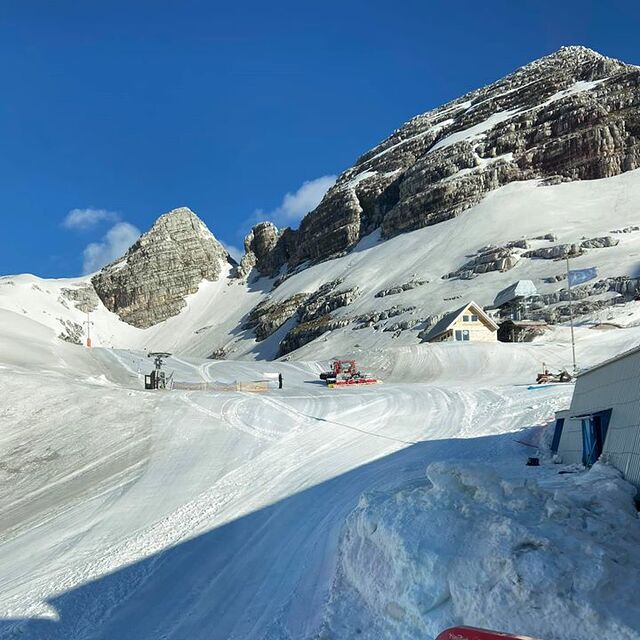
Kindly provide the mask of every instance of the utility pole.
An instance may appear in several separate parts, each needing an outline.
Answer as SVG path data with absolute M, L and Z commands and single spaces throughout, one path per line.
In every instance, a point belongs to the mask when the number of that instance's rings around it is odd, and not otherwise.
M 90 320 L 90 313 L 91 312 L 87 311 L 87 320 L 83 323 L 86 325 L 87 329 L 87 335 L 86 346 L 89 348 L 93 347 L 92 346 L 91 333 L 91 325 L 95 324 Z
M 576 354 L 575 345 L 574 324 L 573 305 L 570 273 L 569 254 L 568 252 L 566 257 L 567 277 L 567 281 L 569 296 L 569 309 L 570 315 L 571 337 L 572 348 L 573 368 L 573 373 L 574 377 L 577 373 Z

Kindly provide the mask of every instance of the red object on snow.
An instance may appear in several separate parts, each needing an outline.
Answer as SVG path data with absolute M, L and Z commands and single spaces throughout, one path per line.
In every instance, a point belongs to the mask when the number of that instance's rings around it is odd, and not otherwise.
M 368 374 L 364 374 L 358 370 L 355 360 L 336 360 L 332 362 L 331 371 L 320 373 L 320 379 L 325 380 L 329 387 L 338 386 L 365 384 L 374 384 L 380 381 Z
M 360 378 L 340 379 L 336 380 L 333 384 L 340 386 L 341 385 L 368 384 L 371 384 L 379 382 L 376 378 L 362 377 L 358 377 Z
M 528 636 L 512 635 L 500 632 L 464 626 L 449 628 L 439 634 L 436 640 L 537 640 Z

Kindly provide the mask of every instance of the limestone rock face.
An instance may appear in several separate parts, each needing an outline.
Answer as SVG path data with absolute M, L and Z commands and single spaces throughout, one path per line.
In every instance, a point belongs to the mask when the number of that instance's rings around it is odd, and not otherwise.
M 314 340 L 327 332 L 346 326 L 352 322 L 349 318 L 333 318 L 328 314 L 317 319 L 301 323 L 288 332 L 280 343 L 278 355 L 282 356 L 296 350 Z
M 82 325 L 72 321 L 59 318 L 58 321 L 60 322 L 62 329 L 58 337 L 60 339 L 71 344 L 82 345 L 82 341 L 84 334 L 84 330 Z
M 85 284 L 74 288 L 63 288 L 61 291 L 61 298 L 72 302 L 76 308 L 83 312 L 88 313 L 95 311 L 98 308 L 99 300 L 93 287 L 89 284 Z
M 451 278 L 470 279 L 475 277 L 479 274 L 495 271 L 506 271 L 511 269 L 519 262 L 521 253 L 516 249 L 520 248 L 512 244 L 502 247 L 490 247 L 484 248 L 475 256 L 456 271 L 443 276 L 445 278 Z
M 411 280 L 411 281 L 385 289 L 378 291 L 374 296 L 378 298 L 385 297 L 391 295 L 396 295 L 404 292 L 405 291 L 411 290 L 423 285 L 428 281 L 422 280 Z
M 339 289 L 343 281 L 339 279 L 324 284 L 315 292 L 304 299 L 297 310 L 298 324 L 287 332 L 279 346 L 279 355 L 281 356 L 301 347 L 324 333 L 350 324 L 353 320 L 347 317 L 335 318 L 331 315 L 333 311 L 347 306 L 353 302 L 358 294 L 358 288 L 346 289 Z
M 178 314 L 185 305 L 186 296 L 195 293 L 203 279 L 216 281 L 230 258 L 229 254 L 215 238 L 200 219 L 189 208 L 179 208 L 162 215 L 148 232 L 141 236 L 122 258 L 103 268 L 92 280 L 93 286 L 105 306 L 126 322 L 140 328 L 146 328 Z
M 310 295 L 306 293 L 299 293 L 283 301 L 273 303 L 270 299 L 267 299 L 252 309 L 249 315 L 249 320 L 244 328 L 252 328 L 258 341 L 264 340 L 276 331 L 286 322 L 296 314 L 304 302 Z
M 410 120 L 382 143 L 364 155 L 340 177 L 315 210 L 304 217 L 299 230 L 262 244 L 268 255 L 261 255 L 261 273 L 273 272 L 273 263 L 293 269 L 307 262 L 317 262 L 346 253 L 364 236 L 379 228 L 385 238 L 448 220 L 481 201 L 488 192 L 514 181 L 538 179 L 542 187 L 564 181 L 604 178 L 640 167 L 640 69 L 603 56 L 583 47 L 567 47 L 531 63 L 502 79 Z
M 619 240 L 615 239 L 610 236 L 606 236 L 602 237 L 594 238 L 582 241 L 580 246 L 584 249 L 595 248 L 604 248 L 616 246 L 619 244 Z

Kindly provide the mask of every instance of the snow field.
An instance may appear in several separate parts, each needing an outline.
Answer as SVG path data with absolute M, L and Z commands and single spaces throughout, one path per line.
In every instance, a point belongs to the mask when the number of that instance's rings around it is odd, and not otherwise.
M 128 326 L 101 306 L 92 315 L 95 350 L 88 350 L 59 341 L 60 319 L 82 323 L 87 316 L 59 299 L 62 288 L 82 284 L 82 279 L 47 281 L 28 275 L 0 278 L 0 638 L 242 639 L 381 638 L 428 638 L 451 622 L 481 624 L 556 639 L 637 638 L 635 610 L 622 591 L 637 569 L 630 551 L 638 540 L 628 487 L 604 468 L 580 475 L 557 476 L 555 465 L 528 470 L 522 463 L 532 450 L 516 441 L 531 438 L 530 427 L 549 423 L 555 410 L 569 406 L 570 385 L 528 389 L 543 361 L 553 369 L 571 366 L 570 329 L 560 326 L 532 344 L 417 344 L 417 329 L 400 334 L 348 327 L 328 333 L 297 351 L 288 362 L 270 362 L 288 325 L 262 343 L 240 327 L 246 314 L 271 291 L 271 280 L 204 282 L 181 314 L 145 331 Z M 520 278 L 533 279 L 545 293 L 562 285 L 541 284 L 541 279 L 562 272 L 564 263 L 524 259 L 508 273 L 487 273 L 471 281 L 441 280 L 482 246 L 554 232 L 559 243 L 599 236 L 636 223 L 640 171 L 605 180 L 540 187 L 534 182 L 511 184 L 488 195 L 482 203 L 453 220 L 382 242 L 375 234 L 363 239 L 354 252 L 293 275 L 270 294 L 275 302 L 338 278 L 360 290 L 359 298 L 336 315 L 354 315 L 397 305 L 415 305 L 420 318 L 450 310 L 469 298 L 488 305 L 498 291 Z M 253 381 L 275 371 L 284 374 L 285 389 L 261 394 L 242 392 L 144 392 L 141 377 L 153 366 L 144 350 L 175 351 L 166 366 L 181 381 Z M 599 318 L 627 327 L 606 332 L 593 330 L 594 319 L 581 319 L 576 331 L 579 366 L 594 364 L 640 343 L 638 303 L 629 303 Z M 638 275 L 640 233 L 619 234 L 619 247 L 591 251 L 574 261 L 575 268 L 597 265 L 601 275 Z M 329 358 L 350 355 L 384 383 L 359 389 L 327 389 L 317 378 Z M 395 296 L 375 299 L 376 291 L 416 278 L 430 283 Z M 213 361 L 203 358 L 223 346 L 235 360 Z
M 395 381 L 393 372 L 384 384 L 358 389 L 329 390 L 316 379 L 322 364 L 201 361 L 190 358 L 169 359 L 168 368 L 183 380 L 218 380 L 255 379 L 267 371 L 282 371 L 286 388 L 268 393 L 141 392 L 140 375 L 151 366 L 144 353 L 78 348 L 42 336 L 40 361 L 0 369 L 0 384 L 13 414 L 3 414 L 0 435 L 13 455 L 0 505 L 4 509 L 0 537 L 0 637 L 93 638 L 237 638 L 312 637 L 322 623 L 336 565 L 336 554 L 342 524 L 362 493 L 420 479 L 428 462 L 457 455 L 484 461 L 502 448 L 501 435 L 544 421 L 568 401 L 569 390 L 563 386 L 530 392 L 525 386 L 486 386 L 467 360 L 468 380 L 453 384 Z M 12 360 L 22 359 L 22 343 L 14 342 Z

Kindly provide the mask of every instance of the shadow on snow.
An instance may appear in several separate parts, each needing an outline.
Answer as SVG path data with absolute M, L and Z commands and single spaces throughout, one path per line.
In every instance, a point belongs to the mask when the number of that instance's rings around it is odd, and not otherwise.
M 522 438 L 522 432 L 469 439 L 432 440 L 418 443 L 353 469 L 127 566 L 50 598 L 47 602 L 58 612 L 58 619 L 0 620 L 0 638 L 68 639 L 72 638 L 145 639 L 149 638 L 212 639 L 235 637 L 303 638 L 317 626 L 334 572 L 339 535 L 344 519 L 356 505 L 361 494 L 367 491 L 389 489 L 407 482 L 427 482 L 424 473 L 428 463 L 445 459 L 486 460 L 517 449 L 516 438 Z

